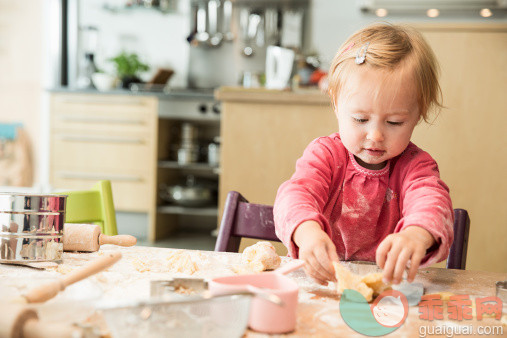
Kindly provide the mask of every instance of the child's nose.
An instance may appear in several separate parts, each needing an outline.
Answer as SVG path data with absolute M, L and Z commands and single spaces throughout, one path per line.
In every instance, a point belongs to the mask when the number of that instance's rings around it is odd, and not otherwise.
M 367 138 L 372 141 L 377 142 L 381 142 L 384 140 L 383 133 L 380 129 L 381 128 L 371 128 L 368 133 Z

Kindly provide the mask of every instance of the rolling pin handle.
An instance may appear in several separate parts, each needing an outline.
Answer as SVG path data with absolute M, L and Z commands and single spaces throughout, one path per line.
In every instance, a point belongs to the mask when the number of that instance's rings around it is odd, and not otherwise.
M 137 239 L 133 236 L 129 235 L 120 235 L 112 236 L 101 234 L 99 236 L 99 246 L 103 244 L 112 244 L 120 246 L 129 247 L 134 245 L 137 243 Z
M 75 270 L 61 278 L 38 287 L 27 292 L 24 296 L 29 303 L 34 303 L 47 301 L 53 297 L 59 292 L 65 289 L 69 285 L 79 281 L 99 272 L 109 267 L 121 259 L 122 256 L 120 252 L 113 252 L 105 255 L 87 264 L 81 268 Z
M 25 323 L 23 329 L 23 333 L 22 337 L 29 338 L 79 338 L 84 337 L 82 330 L 77 327 L 72 326 L 67 324 L 51 323 L 46 323 L 39 321 L 35 319 L 31 319 Z

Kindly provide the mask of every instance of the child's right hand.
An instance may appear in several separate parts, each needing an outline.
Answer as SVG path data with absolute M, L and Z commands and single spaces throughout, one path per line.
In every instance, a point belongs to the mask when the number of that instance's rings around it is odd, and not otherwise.
M 323 231 L 318 223 L 314 221 L 306 221 L 298 226 L 293 235 L 293 239 L 295 243 L 299 248 L 299 258 L 305 261 L 304 269 L 306 274 L 314 279 L 319 283 L 324 285 L 329 281 L 336 281 L 334 270 L 331 261 L 339 261 L 335 246 L 327 234 Z

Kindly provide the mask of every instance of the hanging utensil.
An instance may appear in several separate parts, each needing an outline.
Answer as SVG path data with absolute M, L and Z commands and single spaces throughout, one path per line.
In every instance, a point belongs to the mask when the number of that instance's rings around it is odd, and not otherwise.
M 209 35 L 207 31 L 206 30 L 206 9 L 203 7 L 199 7 L 197 10 L 196 18 L 197 22 L 196 27 L 196 35 L 195 33 L 194 38 L 191 43 L 191 44 L 196 46 L 207 45 L 209 39 Z
M 234 39 L 234 35 L 231 30 L 232 7 L 232 2 L 229 0 L 225 0 L 223 4 L 223 25 L 222 29 L 225 42 L 226 41 L 231 41 Z
M 212 0 L 208 2 L 208 27 L 209 39 L 208 41 L 211 47 L 218 47 L 222 42 L 223 38 L 223 34 L 220 32 L 218 32 L 218 10 L 219 4 L 217 0 Z
M 253 42 L 258 30 L 259 24 L 261 22 L 261 18 L 260 15 L 255 12 L 253 12 L 248 16 L 247 35 L 246 44 L 243 50 L 243 55 L 247 57 L 250 57 L 254 55 L 254 50 L 252 47 Z
M 263 47 L 265 44 L 265 30 L 264 26 L 265 24 L 265 20 L 261 17 L 259 22 L 257 31 L 256 36 L 256 46 L 259 47 Z
M 197 32 L 197 7 L 192 6 L 192 11 L 191 15 L 192 27 L 191 31 L 187 38 L 187 43 L 188 41 L 191 45 L 192 44 L 195 38 L 195 36 Z
M 278 35 L 278 13 L 277 9 L 273 8 L 267 8 L 265 14 L 265 40 L 266 44 L 271 45 L 277 45 Z

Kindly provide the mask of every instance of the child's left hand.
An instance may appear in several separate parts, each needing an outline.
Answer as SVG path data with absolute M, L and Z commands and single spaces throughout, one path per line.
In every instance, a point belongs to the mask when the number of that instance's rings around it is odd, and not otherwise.
M 426 254 L 426 250 L 434 244 L 435 240 L 431 234 L 423 228 L 418 226 L 410 226 L 397 233 L 390 234 L 381 242 L 376 251 L 376 261 L 379 267 L 383 269 L 383 278 L 384 282 L 392 282 L 394 285 L 400 283 L 408 261 L 410 261 L 410 268 L 407 279 L 411 283 L 414 279 L 421 261 Z

